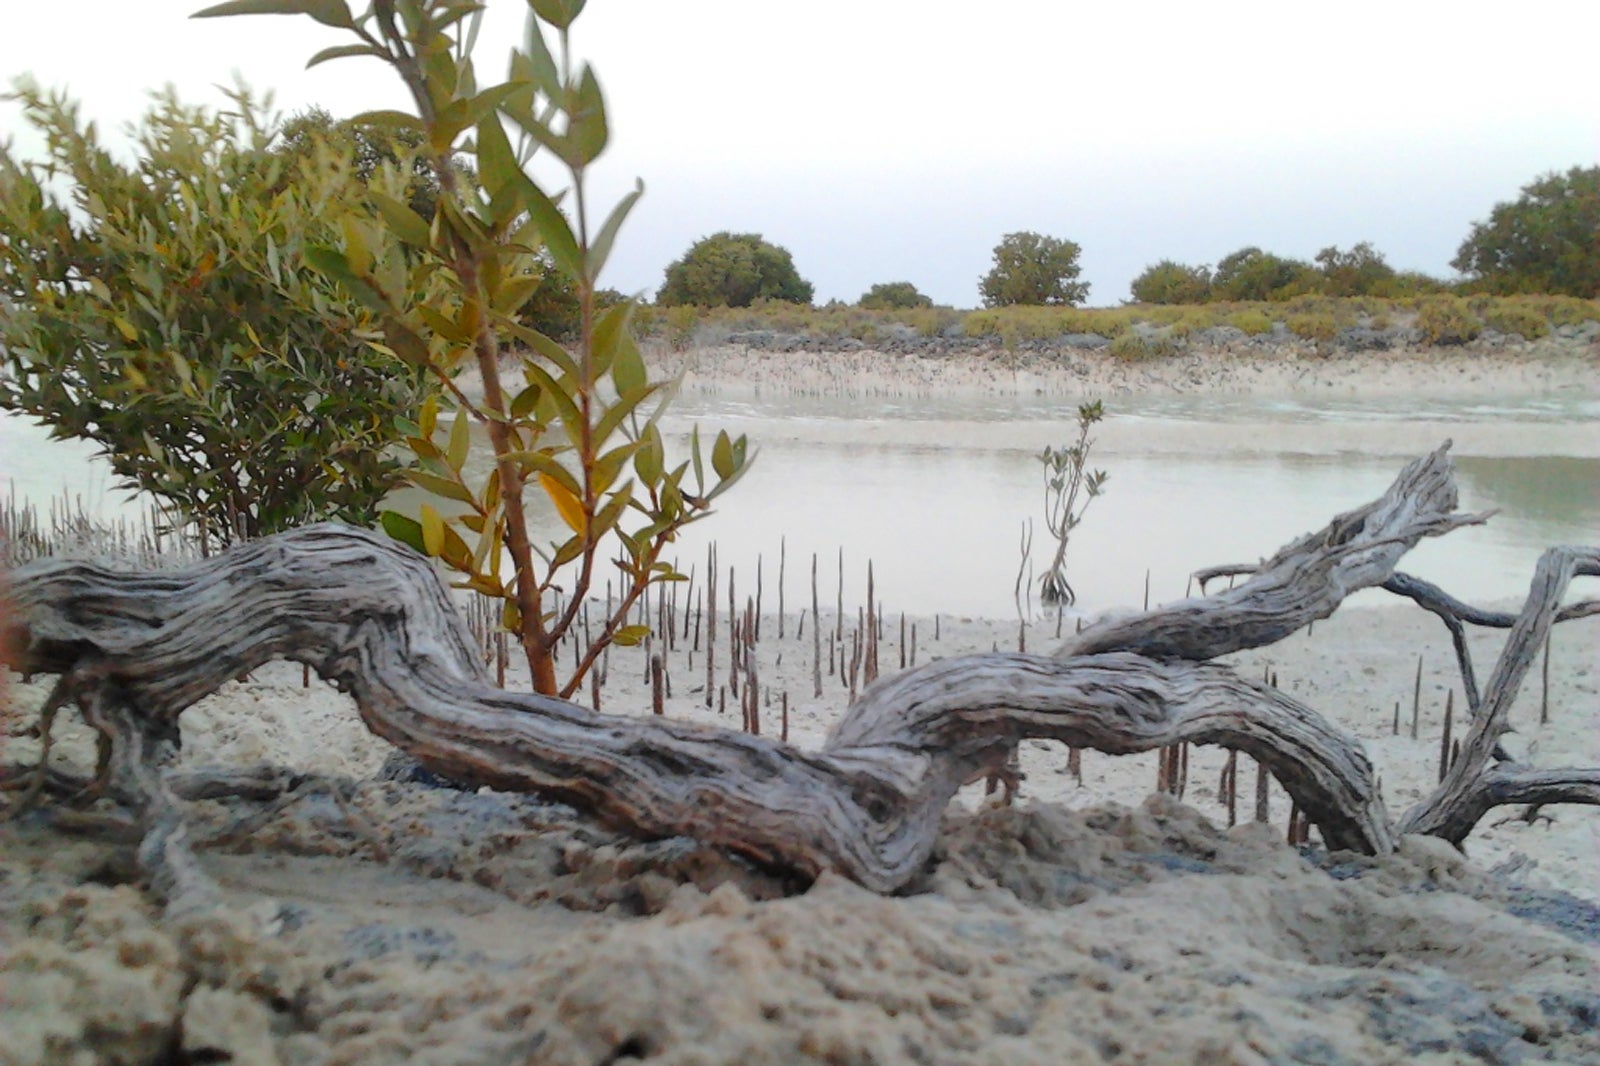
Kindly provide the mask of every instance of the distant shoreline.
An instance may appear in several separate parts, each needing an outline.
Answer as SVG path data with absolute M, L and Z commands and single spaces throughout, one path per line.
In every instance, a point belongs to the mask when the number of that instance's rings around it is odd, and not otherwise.
M 664 345 L 646 345 L 646 356 L 656 376 L 683 377 L 684 390 L 735 395 L 767 392 L 813 395 L 868 394 L 887 397 L 1040 395 L 1069 397 L 1111 397 L 1136 393 L 1276 396 L 1316 394 L 1328 397 L 1531 395 L 1574 392 L 1600 396 L 1600 339 L 1551 338 L 1516 345 L 1435 347 L 1373 352 L 1320 352 L 1311 344 L 1287 344 L 1268 351 L 1193 346 L 1177 355 L 1126 362 L 1096 350 L 1036 345 L 1010 350 L 996 345 L 950 351 L 876 348 L 776 350 L 729 344 L 673 352 Z

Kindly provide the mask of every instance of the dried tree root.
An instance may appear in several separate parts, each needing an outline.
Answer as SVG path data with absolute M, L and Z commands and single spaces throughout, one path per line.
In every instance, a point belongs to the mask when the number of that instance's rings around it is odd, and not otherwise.
M 1474 666 L 1466 640 L 1465 625 L 1505 629 L 1513 628 L 1520 615 L 1480 608 L 1462 602 L 1430 582 L 1402 572 L 1396 572 L 1378 587 L 1411 600 L 1440 619 L 1451 635 L 1469 711 L 1475 714 L 1482 703 Z M 1195 571 L 1191 576 L 1202 592 L 1208 583 L 1221 577 L 1236 577 L 1254 573 L 1258 567 L 1248 564 L 1226 564 Z M 1587 600 L 1561 607 L 1552 620 L 1556 623 L 1570 621 L 1600 614 L 1600 600 Z
M 1498 742 L 1509 728 L 1509 711 L 1534 660 L 1562 612 L 1560 601 L 1574 576 L 1600 576 L 1600 549 L 1560 547 L 1547 550 L 1539 561 L 1524 608 L 1513 625 L 1461 747 L 1460 755 L 1448 770 L 1441 785 L 1431 796 L 1409 809 L 1400 821 L 1401 832 L 1435 835 L 1459 845 L 1492 807 L 1508 803 L 1546 804 L 1551 803 L 1600 804 L 1600 768 L 1536 769 L 1520 765 L 1506 758 Z
M 1382 853 L 1393 847 L 1393 831 L 1361 745 L 1280 692 L 1242 680 L 1211 657 L 1272 642 L 1333 611 L 1350 591 L 1386 582 L 1402 554 L 1420 540 L 1482 519 L 1453 514 L 1457 498 L 1446 447 L 1407 466 L 1384 496 L 1285 547 L 1235 590 L 1088 627 L 1053 656 L 981 655 L 940 661 L 878 681 L 848 710 L 819 751 L 803 751 L 772 739 L 662 718 L 598 715 L 563 700 L 501 690 L 490 684 L 446 589 L 426 559 L 375 533 L 326 523 L 263 539 L 180 571 L 123 574 L 82 562 L 40 561 L 18 570 L 12 579 L 20 630 L 11 643 L 28 669 L 62 673 L 89 654 L 112 666 L 96 693 L 79 694 L 80 708 L 105 720 L 115 741 L 113 767 L 148 798 L 150 862 L 178 892 L 196 892 L 169 822 L 172 793 L 153 768 L 161 737 L 174 736 L 181 711 L 240 673 L 280 657 L 305 663 L 353 697 L 367 726 L 437 774 L 477 786 L 543 793 L 640 837 L 687 836 L 804 877 L 833 869 L 878 892 L 899 889 L 924 868 L 945 806 L 963 782 L 997 770 L 1020 738 L 1048 737 L 1110 753 L 1145 751 L 1186 740 L 1239 748 L 1265 761 L 1332 847 Z
M 1385 590 L 1408 598 L 1440 619 L 1451 635 L 1469 710 L 1476 716 L 1482 703 L 1473 664 L 1465 635 L 1465 625 L 1472 625 L 1487 628 L 1511 629 L 1516 623 L 1520 615 L 1481 609 L 1461 602 L 1430 583 L 1405 573 L 1396 573 L 1381 586 Z M 1552 618 L 1553 624 L 1600 614 L 1600 601 L 1589 600 L 1561 607 Z

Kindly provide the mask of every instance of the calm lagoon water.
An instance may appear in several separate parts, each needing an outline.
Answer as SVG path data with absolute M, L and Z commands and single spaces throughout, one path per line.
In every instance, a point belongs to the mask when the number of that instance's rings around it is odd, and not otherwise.
M 1501 512 L 1487 524 L 1422 544 L 1403 567 L 1475 602 L 1520 598 L 1543 547 L 1600 540 L 1600 404 L 1592 395 L 1464 400 L 1277 400 L 1152 397 L 1110 397 L 1093 462 L 1110 473 L 1107 493 L 1094 504 L 1070 546 L 1069 575 L 1085 610 L 1140 603 L 1148 570 L 1152 602 L 1183 596 L 1189 572 L 1208 565 L 1257 560 L 1290 539 L 1382 493 L 1405 461 L 1453 437 L 1464 510 Z M 713 517 L 687 531 L 676 553 L 681 568 L 703 572 L 707 541 L 716 540 L 722 566 L 736 565 L 740 600 L 754 589 L 758 555 L 764 568 L 765 606 L 775 604 L 780 541 L 786 546 L 786 603 L 791 611 L 809 603 L 810 556 L 818 554 L 823 603 L 833 600 L 842 545 L 847 605 L 862 602 L 867 562 L 872 560 L 879 597 L 889 612 L 1011 617 L 1023 524 L 1033 518 L 1035 566 L 1048 561 L 1038 451 L 1071 435 L 1072 408 L 1032 398 L 892 400 L 789 397 L 733 398 L 713 394 L 680 396 L 663 426 L 669 441 L 685 442 L 691 423 L 749 434 L 758 459 Z M 116 515 L 131 507 L 88 447 L 48 440 L 42 430 L 17 418 L 0 419 L 0 487 L 37 502 L 70 490 L 97 514 Z M 539 507 L 534 524 L 550 538 L 559 535 L 556 517 Z

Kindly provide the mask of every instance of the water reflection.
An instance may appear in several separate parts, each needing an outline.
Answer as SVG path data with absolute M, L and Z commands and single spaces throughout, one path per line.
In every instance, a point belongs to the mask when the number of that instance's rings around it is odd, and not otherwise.
M 1406 459 L 1455 436 L 1464 509 L 1502 511 L 1490 524 L 1422 544 L 1405 567 L 1475 601 L 1520 597 L 1540 550 L 1557 543 L 1594 543 L 1600 530 L 1600 449 L 1593 398 L 1565 396 L 1469 402 L 1428 400 L 1320 401 L 1121 396 L 1106 426 L 1098 462 L 1112 473 L 1107 494 L 1091 509 L 1068 554 L 1071 580 L 1088 609 L 1140 602 L 1148 572 L 1153 600 L 1181 597 L 1193 569 L 1225 562 L 1249 562 L 1383 492 Z M 751 591 L 759 553 L 772 597 L 780 539 L 787 545 L 787 604 L 809 603 L 810 555 L 817 554 L 824 600 L 838 579 L 838 553 L 844 545 L 847 600 L 859 601 L 871 558 L 881 597 L 890 611 L 1010 616 L 1022 528 L 1032 518 L 1036 563 L 1048 558 L 1037 450 L 1066 436 L 1070 414 L 1059 400 L 944 397 L 914 401 L 793 397 L 740 400 L 701 395 L 682 397 L 662 429 L 681 449 L 693 420 L 750 434 L 759 452 L 755 467 L 712 519 L 690 528 L 675 549 L 681 566 L 703 568 L 707 541 L 717 539 L 722 563 L 739 567 L 741 588 Z M 103 465 L 81 445 L 46 441 L 43 430 L 15 418 L 0 419 L 0 474 L 22 498 L 47 499 L 65 489 L 87 493 L 90 508 L 111 515 L 123 509 Z M 564 529 L 535 492 L 532 525 L 544 539 L 564 538 Z
M 1003 617 L 1011 613 L 1022 525 L 1033 518 L 1036 563 L 1046 560 L 1038 464 L 1029 456 L 1011 452 L 970 452 L 927 449 L 783 445 L 766 448 L 758 465 L 714 520 L 691 530 L 680 547 L 682 560 L 703 559 L 705 540 L 716 536 L 721 558 L 752 574 L 759 549 L 771 567 L 780 538 L 786 536 L 790 560 L 820 553 L 824 575 L 832 573 L 838 545 L 846 545 L 847 588 L 862 585 L 866 560 L 874 559 L 878 587 L 890 609 Z M 1070 577 L 1084 607 L 1140 603 L 1147 574 L 1155 601 L 1180 597 L 1192 570 L 1219 563 L 1255 561 L 1289 540 L 1382 493 L 1399 470 L 1393 461 L 1359 456 L 1284 456 L 1225 460 L 1195 454 L 1188 457 L 1119 457 L 1106 493 L 1092 508 L 1068 552 Z M 1561 478 L 1547 483 L 1542 494 L 1526 481 L 1522 489 L 1538 499 L 1531 521 L 1470 479 L 1463 484 L 1463 506 L 1469 509 L 1505 508 L 1488 526 L 1463 530 L 1421 546 L 1410 556 L 1406 568 L 1469 598 L 1488 600 L 1522 595 L 1538 554 L 1546 545 L 1593 540 L 1600 461 L 1569 461 L 1575 479 L 1586 479 L 1588 494 L 1570 491 Z
M 1471 457 L 1457 460 L 1458 477 L 1464 491 L 1482 501 L 1479 506 L 1497 508 L 1532 527 L 1551 543 L 1557 543 L 1556 538 L 1575 527 L 1591 541 L 1600 533 L 1600 488 L 1595 461 L 1562 457 Z

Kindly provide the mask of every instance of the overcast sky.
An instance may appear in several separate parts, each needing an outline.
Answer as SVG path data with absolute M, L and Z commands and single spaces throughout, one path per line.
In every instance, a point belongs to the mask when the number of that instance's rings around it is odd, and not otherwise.
M 642 177 L 648 190 L 613 256 L 606 284 L 652 295 L 666 265 L 698 238 L 720 230 L 758 233 L 790 250 L 819 300 L 856 300 L 873 282 L 908 280 L 940 302 L 971 308 L 998 238 L 1023 228 L 1079 242 L 1092 305 L 1117 305 L 1141 268 L 1162 258 L 1209 264 L 1245 244 L 1308 259 L 1323 247 L 1371 240 L 1396 267 L 1442 275 L 1471 224 L 1538 174 L 1600 160 L 1600 82 L 1593 63 L 1600 1 L 1300 3 L 987 0 L 957 4 L 923 0 L 592 0 L 576 27 L 575 46 L 594 61 L 608 98 L 614 145 L 595 174 L 595 192 L 612 199 Z M 318 103 L 339 115 L 406 102 L 391 71 L 372 60 L 343 60 L 304 72 L 307 56 L 346 38 L 305 18 L 186 19 L 204 0 L 59 0 L 7 7 L 0 70 L 68 90 L 108 129 L 140 113 L 148 91 L 170 81 L 187 101 L 220 102 L 214 87 L 238 74 L 290 111 Z M 527 8 L 520 0 L 492 0 L 479 51 L 480 81 L 500 73 Z M 0 126 L 26 150 L 14 107 L 5 107 Z

